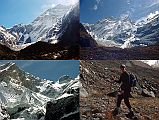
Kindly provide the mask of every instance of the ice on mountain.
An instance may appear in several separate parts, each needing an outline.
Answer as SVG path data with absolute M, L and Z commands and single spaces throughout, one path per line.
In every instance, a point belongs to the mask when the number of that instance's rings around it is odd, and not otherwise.
M 99 45 L 110 47 L 116 46 L 117 47 L 124 48 L 128 48 L 138 46 L 145 46 L 149 45 L 154 44 L 157 42 L 157 37 L 156 39 L 158 29 L 157 28 L 158 24 L 159 12 L 157 11 L 153 13 L 151 13 L 147 16 L 139 19 L 139 20 L 132 22 L 132 21 L 127 14 L 121 15 L 122 16 L 118 19 L 112 18 L 108 18 L 101 20 L 94 24 L 84 24 L 85 27 L 88 33 L 96 40 Z
M 73 94 L 64 93 L 63 95 L 57 98 L 56 99 L 56 100 L 61 99 L 66 97 L 73 96 Z
M 61 83 L 63 80 L 63 83 L 59 84 L 59 82 L 54 83 L 53 81 L 45 80 L 39 78 L 34 76 L 29 73 L 26 73 L 20 69 L 13 63 L 9 63 L 1 65 L 0 64 L 0 69 L 1 71 L 5 69 L 8 71 L 4 71 L 10 76 L 1 76 L 0 89 L 0 103 L 5 105 L 8 112 L 15 120 L 18 119 L 33 120 L 37 120 L 37 119 L 39 115 L 39 119 L 44 120 L 44 117 L 41 117 L 45 115 L 46 111 L 45 107 L 48 101 L 57 100 L 70 96 L 72 96 L 71 90 L 76 89 L 78 89 L 78 77 L 74 80 L 70 79 L 70 77 L 66 75 L 61 77 Z M 28 86 L 24 86 L 24 82 L 26 84 L 32 80 L 36 81 L 32 85 L 32 87 Z M 18 76 L 21 74 L 17 74 L 17 76 L 13 76 L 17 73 L 16 72 L 23 73 L 24 76 Z M 11 74 L 13 70 L 16 73 L 12 74 Z M 31 88 L 34 87 L 34 89 Z
M 68 114 L 66 114 L 60 119 L 65 119 L 66 118 L 67 120 L 67 117 L 72 115 L 80 113 L 78 112 L 80 111 L 75 111 Z
M 157 18 L 158 16 L 159 18 L 159 11 L 155 11 L 154 13 L 150 13 L 148 16 L 144 17 L 141 18 L 137 20 L 135 24 L 137 25 L 135 26 L 142 27 L 144 25 L 145 25 L 149 23 L 153 20 Z
M 54 44 L 55 44 L 59 42 L 58 40 L 53 37 L 49 39 L 52 41 L 49 43 Z
M 8 63 L 3 66 L 2 64 L 1 68 L 4 67 L 6 68 L 3 69 L 0 69 L 0 72 L 6 71 L 10 69 L 11 66 L 15 65 L 15 63 Z M 4 66 L 8 66 L 6 67 Z
M 6 29 L 2 27 L 0 27 L 0 43 L 5 45 L 7 46 L 12 50 L 16 51 L 20 51 L 22 49 L 26 48 L 26 47 L 39 41 L 50 42 L 51 44 L 55 44 L 59 42 L 59 39 L 63 34 L 66 30 L 69 23 L 70 25 L 70 19 L 72 19 L 72 17 L 68 19 L 68 15 L 72 13 L 70 12 L 74 9 L 70 6 L 60 5 L 58 5 L 54 7 L 49 9 L 42 14 L 38 17 L 30 24 L 26 25 L 22 24 L 18 24 L 9 29 Z M 73 11 L 71 16 L 75 16 L 74 12 Z M 64 25 L 61 24 L 66 24 Z

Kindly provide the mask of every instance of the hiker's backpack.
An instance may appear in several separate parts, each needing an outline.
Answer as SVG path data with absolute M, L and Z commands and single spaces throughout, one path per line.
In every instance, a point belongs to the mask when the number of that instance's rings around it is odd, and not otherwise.
M 135 87 L 137 83 L 137 78 L 134 74 L 130 73 L 129 76 L 129 83 L 131 87 Z

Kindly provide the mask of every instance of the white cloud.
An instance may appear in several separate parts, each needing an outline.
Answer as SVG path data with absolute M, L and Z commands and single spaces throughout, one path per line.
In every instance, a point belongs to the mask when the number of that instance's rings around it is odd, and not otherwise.
M 102 0 L 95 0 L 96 3 L 95 4 L 93 7 L 93 10 L 97 10 L 99 5 L 101 1 Z
M 98 8 L 98 5 L 95 4 L 93 8 L 95 10 L 99 9 Z
M 55 7 L 57 5 L 53 4 L 46 4 L 42 6 L 42 11 L 44 11 L 48 9 L 49 8 Z
M 130 4 L 130 0 L 127 0 L 127 4 Z
M 68 5 L 72 5 L 80 1 L 78 0 L 55 0 L 57 1 L 53 0 L 49 0 L 52 1 L 54 1 L 55 4 L 59 4 Z
M 44 1 L 44 5 L 42 5 L 42 11 L 44 11 L 48 9 L 49 8 L 54 7 L 59 4 L 66 5 L 73 5 L 79 2 L 79 0 L 42 0 Z

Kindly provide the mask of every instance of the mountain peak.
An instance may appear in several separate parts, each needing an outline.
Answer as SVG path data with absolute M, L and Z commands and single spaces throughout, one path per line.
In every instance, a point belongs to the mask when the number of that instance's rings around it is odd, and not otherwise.
M 2 25 L 0 25 L 0 30 L 5 30 L 6 28 Z
M 71 6 L 66 5 L 58 4 L 57 4 L 56 6 L 51 8 L 47 9 L 44 13 L 48 11 L 54 11 L 56 9 L 64 9 Z
M 4 65 L 10 66 L 17 65 L 13 62 L 8 62 Z
M 7 70 L 14 66 L 16 66 L 16 64 L 12 62 L 7 62 L 7 63 L 0 65 L 0 68 L 1 72 L 5 70 Z
M 53 8 L 61 8 L 66 6 L 67 5 L 58 4 Z
M 64 75 L 60 77 L 58 81 L 60 83 L 58 84 L 66 83 L 72 80 L 72 78 L 71 77 L 67 75 Z

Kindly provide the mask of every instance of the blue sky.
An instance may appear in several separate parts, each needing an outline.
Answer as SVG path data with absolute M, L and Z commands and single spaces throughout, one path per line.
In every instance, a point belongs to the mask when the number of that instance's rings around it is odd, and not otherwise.
M 121 7 L 122 9 L 122 3 L 124 6 L 125 2 L 122 0 L 102 0 L 104 1 L 96 0 L 81 0 L 80 8 L 81 22 L 83 22 L 94 23 L 103 18 L 108 17 L 114 16 L 118 16 L 121 11 L 122 13 Z M 100 2 L 97 2 L 98 1 Z
M 159 0 L 81 0 L 80 5 L 80 19 L 82 23 L 94 23 L 98 21 L 99 20 L 109 17 L 114 17 L 118 18 L 121 16 L 125 14 L 130 15 L 130 17 L 133 21 L 134 20 L 138 19 L 146 15 L 157 10 L 159 10 Z
M 77 0 L 1 0 L 0 9 L 0 25 L 2 25 L 6 27 L 11 27 L 16 24 L 22 23 L 27 24 L 31 22 L 38 16 L 43 12 L 48 9 L 48 8 L 53 7 L 58 4 L 63 4 L 65 5 L 74 4 L 79 1 Z
M 63 75 L 68 75 L 73 78 L 77 77 L 77 76 L 79 73 L 79 61 L 77 60 L 61 60 L 61 61 L 59 60 L 55 61 L 57 60 L 48 61 L 50 60 L 42 61 L 44 60 L 39 61 L 35 60 L 14 60 L 10 61 L 6 60 L 2 60 L 1 59 L 0 64 L 4 64 L 8 62 L 13 62 L 17 64 L 17 66 L 18 66 L 26 72 L 28 72 L 38 77 L 45 79 L 56 81 Z

